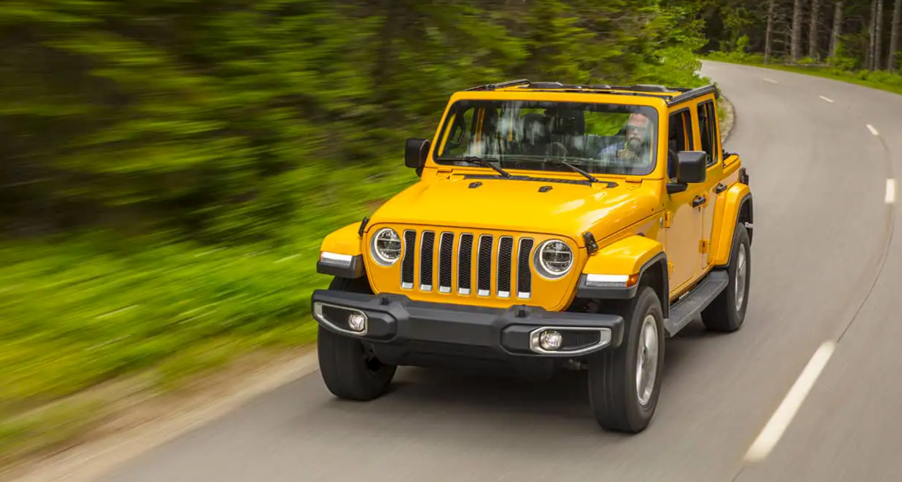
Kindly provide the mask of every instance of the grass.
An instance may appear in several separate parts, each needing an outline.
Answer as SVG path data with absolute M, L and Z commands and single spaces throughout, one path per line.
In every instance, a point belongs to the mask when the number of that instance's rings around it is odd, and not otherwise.
M 902 94 L 902 74 L 879 71 L 855 71 L 845 70 L 835 67 L 819 65 L 791 65 L 783 63 L 764 64 L 762 56 L 753 54 L 724 53 L 716 52 L 703 57 L 704 59 L 766 68 L 770 69 L 816 76 L 855 84 L 895 93 Z
M 268 350 L 276 352 L 315 341 L 315 325 L 308 314 L 311 291 L 326 286 L 330 279 L 314 272 L 321 239 L 330 231 L 370 215 L 375 204 L 416 179 L 400 165 L 374 173 L 375 169 L 344 170 L 322 175 L 323 190 L 310 195 L 303 211 L 279 229 L 291 242 L 248 245 L 204 245 L 160 235 L 129 238 L 109 231 L 71 234 L 58 238 L 0 240 L 0 395 L 0 466 L 20 455 L 44 450 L 81 433 L 105 415 L 104 404 L 73 402 L 89 390 L 110 382 L 150 374 L 152 391 L 163 393 L 182 387 L 185 382 L 218 369 L 243 354 Z

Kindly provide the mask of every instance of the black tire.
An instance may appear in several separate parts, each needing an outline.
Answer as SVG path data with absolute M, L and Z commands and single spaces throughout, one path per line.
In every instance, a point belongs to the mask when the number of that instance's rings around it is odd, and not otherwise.
M 320 325 L 318 329 L 317 347 L 320 372 L 324 382 L 331 393 L 341 399 L 364 401 L 372 400 L 384 394 L 388 389 L 398 367 L 381 363 L 361 341 L 350 336 L 336 334 Z M 366 279 L 362 281 L 337 278 L 330 284 L 330 289 L 355 292 L 370 292 Z
M 751 262 L 750 241 L 744 224 L 740 223 L 736 226 L 730 257 L 730 263 L 726 269 L 729 281 L 727 288 L 702 311 L 702 320 L 707 330 L 715 332 L 734 332 L 740 329 L 744 321 L 749 298 L 749 292 L 751 273 Z M 745 270 L 744 276 L 739 276 L 741 268 Z M 741 303 L 736 302 L 741 295 Z M 741 290 L 736 289 L 741 284 Z
M 623 304 L 619 312 L 626 322 L 623 342 L 618 348 L 605 350 L 593 356 L 589 361 L 589 388 L 590 402 L 597 422 L 604 430 L 629 433 L 639 433 L 647 428 L 655 412 L 662 380 L 664 357 L 664 341 L 663 312 L 659 298 L 651 287 L 642 286 L 635 298 Z M 638 369 L 637 362 L 642 353 L 639 348 L 644 322 L 649 315 L 655 321 L 649 325 L 654 327 L 657 344 L 657 357 L 653 372 L 655 376 L 648 399 L 641 404 L 636 376 Z

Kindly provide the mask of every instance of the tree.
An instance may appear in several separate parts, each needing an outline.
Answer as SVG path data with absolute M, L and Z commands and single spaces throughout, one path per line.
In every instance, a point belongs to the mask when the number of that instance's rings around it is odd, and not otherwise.
M 842 33 L 843 9 L 843 1 L 835 1 L 835 7 L 833 25 L 831 34 L 830 55 L 831 58 L 836 58 L 839 45 L 839 38 Z
M 891 71 L 895 70 L 895 64 L 896 56 L 899 45 L 899 37 L 900 21 L 902 21 L 902 0 L 895 0 L 891 28 L 891 32 L 887 64 L 887 70 Z
M 795 0 L 793 14 L 791 34 L 791 59 L 792 63 L 796 63 L 800 60 L 801 54 L 801 39 L 802 17 L 802 0 Z
M 875 48 L 873 56 L 874 62 L 873 70 L 881 70 L 882 54 L 882 37 L 883 29 L 882 31 L 883 17 L 883 0 L 877 0 L 877 10 L 875 24 Z
M 874 63 L 875 36 L 876 20 L 877 0 L 872 0 L 870 11 L 869 34 L 869 41 L 866 59 L 867 70 L 874 70 L 875 61 Z
M 767 15 L 767 22 L 765 38 L 765 46 L 764 63 L 769 65 L 772 54 L 772 49 L 774 14 L 776 0 L 769 0 Z
M 808 56 L 812 58 L 818 58 L 818 16 L 820 4 L 820 0 L 812 0 L 811 9 L 811 17 L 809 29 L 809 52 Z

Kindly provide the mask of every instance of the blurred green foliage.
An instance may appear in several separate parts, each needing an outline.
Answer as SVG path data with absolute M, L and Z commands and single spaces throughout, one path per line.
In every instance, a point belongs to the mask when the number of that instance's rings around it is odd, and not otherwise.
M 231 352 L 263 345 L 289 345 L 311 340 L 314 331 L 308 317 L 310 292 L 329 281 L 314 272 L 318 246 L 325 234 L 372 212 L 379 203 L 417 179 L 401 162 L 405 137 L 431 137 L 448 96 L 461 88 L 520 77 L 576 83 L 663 83 L 687 87 L 702 85 L 693 51 L 705 43 L 696 2 L 648 0 L 413 1 L 235 0 L 7 0 L 0 12 L 0 209 L 0 421 L 115 377 L 157 366 L 168 380 L 227 358 Z

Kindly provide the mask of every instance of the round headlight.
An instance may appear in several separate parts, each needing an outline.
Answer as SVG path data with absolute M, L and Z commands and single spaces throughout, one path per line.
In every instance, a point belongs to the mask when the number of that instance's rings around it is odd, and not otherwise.
M 559 240 L 549 240 L 541 244 L 536 253 L 536 257 L 535 264 L 541 274 L 548 278 L 559 278 L 565 275 L 569 271 L 573 264 L 574 259 L 572 250 L 567 244 Z
M 392 228 L 384 228 L 376 233 L 372 239 L 372 253 L 375 260 L 380 264 L 384 266 L 389 266 L 394 264 L 400 258 L 402 249 L 401 240 L 398 234 Z

